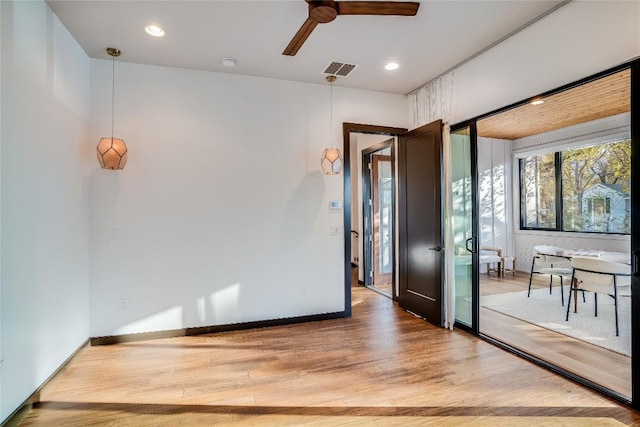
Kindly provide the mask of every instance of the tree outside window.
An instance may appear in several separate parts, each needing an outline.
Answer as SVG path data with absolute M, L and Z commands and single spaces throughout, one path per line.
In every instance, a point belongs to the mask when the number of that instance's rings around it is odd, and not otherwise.
M 554 153 L 550 153 L 539 156 L 529 157 L 521 160 L 521 189 L 522 207 L 525 213 L 524 218 L 524 227 L 531 228 L 552 229 L 556 228 L 556 211 L 555 200 L 556 196 L 555 169 L 555 157 Z
M 525 213 L 521 222 L 521 228 L 554 229 L 568 231 L 611 233 L 630 233 L 629 195 L 630 191 L 630 157 L 631 149 L 630 138 L 607 143 L 567 150 L 560 153 L 558 164 L 551 162 L 556 153 L 550 153 L 521 160 L 521 201 Z M 556 185 L 560 185 L 562 197 L 562 208 L 560 219 L 546 215 L 546 209 L 550 206 L 555 214 Z M 556 182 L 556 168 L 561 171 L 561 183 Z

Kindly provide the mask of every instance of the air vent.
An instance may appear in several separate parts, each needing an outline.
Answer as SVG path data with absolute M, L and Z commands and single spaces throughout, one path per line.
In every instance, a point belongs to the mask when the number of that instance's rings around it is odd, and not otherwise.
M 325 74 L 340 76 L 345 77 L 349 75 L 357 66 L 357 65 L 340 62 L 336 61 L 331 61 L 327 66 L 323 72 Z

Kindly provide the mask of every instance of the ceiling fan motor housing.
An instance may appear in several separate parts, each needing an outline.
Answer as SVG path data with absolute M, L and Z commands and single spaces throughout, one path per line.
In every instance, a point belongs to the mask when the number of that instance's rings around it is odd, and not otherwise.
M 318 23 L 327 23 L 333 21 L 336 17 L 338 13 L 337 7 L 334 1 L 317 1 L 309 3 L 309 18 L 314 21 Z

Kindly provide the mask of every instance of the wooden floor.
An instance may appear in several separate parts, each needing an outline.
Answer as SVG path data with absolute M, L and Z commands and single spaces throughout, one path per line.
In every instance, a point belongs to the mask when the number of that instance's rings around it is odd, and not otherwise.
M 567 336 L 481 307 L 480 314 L 480 331 L 485 334 L 599 384 L 625 396 L 631 396 L 631 358 L 627 356 Z M 480 291 L 483 295 L 526 290 L 528 286 L 528 275 L 520 274 L 515 278 L 508 276 L 503 278 L 489 277 L 483 274 L 480 283 Z M 534 276 L 533 287 L 548 287 L 548 279 L 541 276 L 537 280 Z M 555 294 L 559 296 L 559 289 L 555 288 Z
M 393 289 L 392 290 L 393 285 L 390 283 L 383 283 L 381 284 L 376 284 L 373 286 L 371 288 L 380 292 L 381 292 L 391 298 Z
M 305 324 L 105 346 L 85 347 L 57 379 L 41 393 L 42 403 L 23 420 L 22 426 L 85 426 L 89 425 L 136 426 L 215 425 L 236 426 L 358 426 L 362 425 L 383 426 L 603 426 L 640 425 L 640 415 L 593 392 L 461 331 L 451 331 L 435 327 L 399 309 L 389 298 L 362 287 L 353 288 L 353 317 Z

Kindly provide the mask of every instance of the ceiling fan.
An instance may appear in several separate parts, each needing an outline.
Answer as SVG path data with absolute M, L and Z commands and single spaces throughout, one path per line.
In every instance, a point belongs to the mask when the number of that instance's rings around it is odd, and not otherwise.
M 318 24 L 331 22 L 335 19 L 337 15 L 388 15 L 415 16 L 419 7 L 419 2 L 370 1 L 321 1 L 307 0 L 309 11 L 309 16 L 295 35 L 289 44 L 283 52 L 283 55 L 294 56 L 302 46 L 313 30 Z

